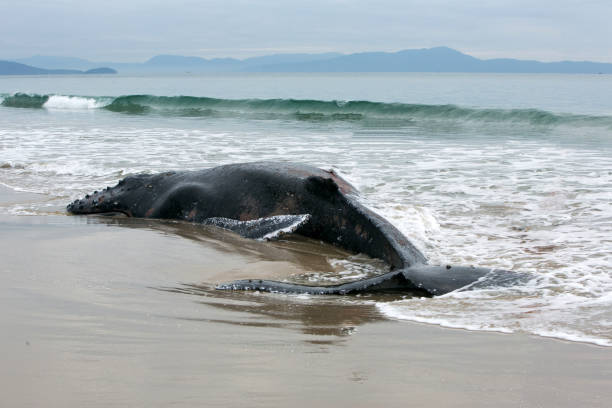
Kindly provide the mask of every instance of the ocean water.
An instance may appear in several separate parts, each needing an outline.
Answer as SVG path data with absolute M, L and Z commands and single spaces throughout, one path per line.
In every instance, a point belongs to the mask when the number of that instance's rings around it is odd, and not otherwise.
M 431 299 L 415 298 L 378 301 L 377 308 L 389 318 L 474 330 L 519 332 L 612 347 L 612 77 L 604 75 L 391 74 L 273 74 L 186 75 L 180 76 L 114 76 L 0 77 L 0 183 L 16 190 L 41 193 L 46 199 L 1 207 L 3 213 L 22 215 L 63 214 L 67 202 L 135 173 L 205 168 L 228 163 L 265 160 L 297 161 L 335 170 L 360 190 L 360 201 L 391 221 L 413 241 L 434 264 L 473 264 L 533 273 L 533 280 L 515 287 L 457 292 Z M 336 274 L 303 276 L 303 281 L 324 283 L 368 276 L 385 266 L 339 259 L 329 259 Z

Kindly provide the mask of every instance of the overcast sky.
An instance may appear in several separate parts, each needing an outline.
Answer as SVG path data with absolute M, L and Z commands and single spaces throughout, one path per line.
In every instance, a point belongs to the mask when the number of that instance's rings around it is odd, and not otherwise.
M 207 57 L 245 57 L 275 53 L 302 52 L 312 53 L 334 51 L 345 53 L 365 51 L 397 51 L 403 49 L 448 46 L 481 58 L 507 57 L 550 61 L 567 59 L 612 62 L 612 1 L 525 0 L 426 0 L 422 1 L 400 0 L 174 0 L 0 0 L 0 59 L 27 57 L 35 54 L 80 57 L 96 61 L 143 61 L 157 54 L 174 54 Z

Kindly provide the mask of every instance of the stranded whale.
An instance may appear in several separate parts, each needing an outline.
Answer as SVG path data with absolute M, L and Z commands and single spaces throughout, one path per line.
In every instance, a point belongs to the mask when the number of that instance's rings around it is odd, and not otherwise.
M 512 272 L 487 268 L 428 265 L 427 259 L 405 236 L 385 219 L 360 204 L 355 197 L 356 192 L 352 186 L 333 172 L 299 164 L 260 162 L 226 165 L 198 171 L 170 172 L 152 175 L 146 174 L 126 177 L 115 186 L 89 195 L 68 205 L 67 210 L 74 214 L 119 213 L 134 217 L 187 220 L 191 222 L 216 225 L 250 238 L 272 238 L 280 234 L 292 232 L 333 244 L 356 253 L 363 253 L 385 261 L 392 267 L 390 272 L 371 278 L 334 286 L 312 286 L 265 280 L 241 280 L 219 285 L 218 289 L 248 289 L 296 293 L 329 294 L 345 294 L 376 291 L 404 291 L 427 296 L 441 295 L 476 283 L 486 276 L 502 282 L 513 276 Z

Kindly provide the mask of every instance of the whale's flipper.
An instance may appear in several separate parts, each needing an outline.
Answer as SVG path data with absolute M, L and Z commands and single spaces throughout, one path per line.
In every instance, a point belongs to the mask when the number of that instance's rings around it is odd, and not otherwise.
M 254 290 L 270 292 L 305 294 L 316 294 L 320 295 L 329 294 L 338 294 L 342 295 L 363 292 L 392 291 L 420 291 L 407 281 L 400 270 L 390 272 L 375 277 L 347 283 L 339 285 L 321 286 L 302 285 L 276 281 L 255 279 L 239 280 L 218 285 L 215 289 L 226 290 Z
M 262 218 L 253 220 L 243 221 L 228 218 L 218 217 L 204 219 L 203 224 L 216 226 L 225 229 L 233 231 L 246 238 L 265 240 L 275 239 L 284 234 L 291 233 L 310 220 L 310 214 L 301 214 L 297 215 L 281 215 Z
M 251 279 L 247 280 L 240 280 L 219 285 L 215 288 L 223 290 L 256 290 L 270 292 L 318 294 L 353 294 L 367 292 L 406 292 L 421 296 L 439 296 L 460 289 L 469 289 L 473 286 L 480 288 L 481 282 L 488 282 L 489 287 L 506 286 L 511 282 L 516 283 L 531 277 L 531 275 L 517 273 L 510 271 L 471 267 L 447 266 L 413 265 L 413 266 L 389 272 L 375 277 L 333 286 L 313 286 L 266 280 Z M 501 285 L 495 283 L 500 281 Z

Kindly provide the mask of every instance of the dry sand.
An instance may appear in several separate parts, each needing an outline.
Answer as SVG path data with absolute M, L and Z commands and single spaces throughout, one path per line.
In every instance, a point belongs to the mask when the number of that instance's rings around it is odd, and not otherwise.
M 298 296 L 216 291 L 212 284 L 241 277 L 277 277 L 329 268 L 324 258 L 346 256 L 341 250 L 305 240 L 271 243 L 254 242 L 209 228 L 180 223 L 62 215 L 0 216 L 0 328 L 0 407 L 307 407 L 311 406 L 370 407 L 442 406 L 463 407 L 608 407 L 612 396 L 612 349 L 528 336 L 463 331 L 385 319 L 371 303 L 374 298 Z M 33 199 L 0 187 L 0 206 Z

